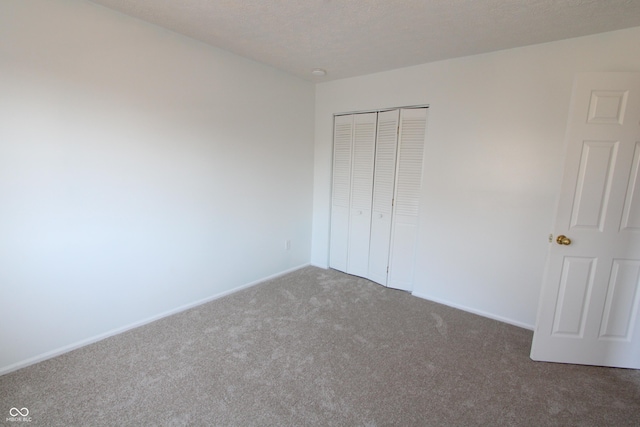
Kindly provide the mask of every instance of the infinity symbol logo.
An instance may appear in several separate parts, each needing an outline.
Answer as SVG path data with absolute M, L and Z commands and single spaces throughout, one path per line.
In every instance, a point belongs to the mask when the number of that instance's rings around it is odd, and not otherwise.
M 29 412 L 28 408 L 25 408 L 19 409 L 15 407 L 12 407 L 9 412 L 10 416 L 14 417 L 19 415 L 23 417 L 27 416 L 29 413 Z

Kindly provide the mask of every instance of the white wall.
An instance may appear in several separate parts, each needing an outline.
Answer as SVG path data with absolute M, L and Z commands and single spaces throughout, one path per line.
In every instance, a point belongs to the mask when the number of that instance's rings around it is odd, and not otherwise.
M 332 113 L 365 110 L 405 105 L 430 104 L 430 112 L 421 206 L 421 219 L 414 294 L 533 329 L 548 245 L 547 236 L 551 232 L 563 166 L 563 140 L 574 73 L 586 71 L 640 71 L 640 27 L 627 30 L 428 64 L 366 76 L 319 84 L 316 90 L 316 132 L 312 263 L 326 268 L 328 262 L 332 121 Z
M 5 372 L 182 307 L 309 262 L 312 210 L 314 85 L 275 70 L 84 1 L 76 0 L 0 0 L 0 303 L 0 373 Z M 292 239 L 291 251 L 285 251 L 285 239 Z

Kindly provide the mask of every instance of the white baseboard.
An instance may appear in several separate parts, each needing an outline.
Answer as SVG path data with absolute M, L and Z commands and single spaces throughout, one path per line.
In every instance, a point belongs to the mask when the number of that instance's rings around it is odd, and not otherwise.
M 519 327 L 530 330 L 534 331 L 534 325 L 527 324 L 522 322 L 500 316 L 490 313 L 447 301 L 436 298 L 431 297 L 431 296 L 415 292 L 413 292 L 412 295 L 424 299 L 468 312 L 484 317 L 488 318 Z
M 26 367 L 63 354 L 102 340 L 155 321 L 181 312 L 209 302 L 234 293 L 303 268 L 311 265 L 307 263 L 280 272 L 234 288 L 178 307 L 144 319 L 106 332 L 53 350 L 4 367 L 0 368 L 0 376 Z
M 480 310 L 475 309 L 448 301 L 432 297 L 428 295 L 417 292 L 411 292 L 412 295 L 420 298 L 458 309 L 488 318 L 519 327 L 533 331 L 536 326 L 500 316 Z M 312 262 L 310 265 L 324 269 L 329 269 L 329 265 L 320 265 Z

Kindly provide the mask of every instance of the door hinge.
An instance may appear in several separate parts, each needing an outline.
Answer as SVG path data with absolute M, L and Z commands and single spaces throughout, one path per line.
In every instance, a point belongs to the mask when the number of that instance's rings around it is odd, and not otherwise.
M 392 206 L 393 208 L 394 204 L 395 199 L 393 197 L 392 199 Z
M 387 265 L 387 270 L 386 271 L 388 275 L 389 272 L 389 268 Z

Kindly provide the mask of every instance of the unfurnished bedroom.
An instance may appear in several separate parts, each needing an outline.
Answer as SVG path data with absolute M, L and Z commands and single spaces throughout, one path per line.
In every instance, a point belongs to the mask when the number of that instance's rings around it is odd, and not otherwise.
M 304 1 L 0 0 L 0 422 L 4 425 L 166 425 L 279 426 L 640 425 L 640 401 L 640 4 L 629 1 L 356 1 L 320 0 Z

